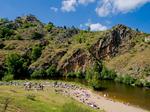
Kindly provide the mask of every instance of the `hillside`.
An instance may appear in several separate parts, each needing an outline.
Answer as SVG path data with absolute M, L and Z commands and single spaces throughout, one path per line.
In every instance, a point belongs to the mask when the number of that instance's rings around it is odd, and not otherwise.
M 100 32 L 102 31 L 96 32 L 86 31 L 80 30 L 74 27 L 68 28 L 66 26 L 62 27 L 57 27 L 52 23 L 44 24 L 32 15 L 21 17 L 16 18 L 13 22 L 6 19 L 0 19 L 0 78 L 2 78 L 7 71 L 8 74 L 8 62 L 6 65 L 7 56 L 13 53 L 17 53 L 23 59 L 24 64 L 20 65 L 26 69 L 18 69 L 14 72 L 19 76 L 13 78 L 23 79 L 30 77 L 30 75 L 36 71 L 39 71 L 39 74 L 44 74 L 41 70 L 46 70 L 50 68 L 50 67 L 54 67 L 59 74 L 65 76 L 69 73 L 75 73 L 82 74 L 82 76 L 86 76 L 86 70 L 94 65 L 95 62 L 100 60 L 106 68 L 116 71 L 118 76 L 125 76 L 125 75 L 133 77 L 137 79 L 145 80 L 149 82 L 150 80 L 150 45 L 148 41 L 147 43 L 144 39 L 150 35 L 136 30 L 134 30 L 126 26 L 120 24 L 115 26 L 111 29 L 106 31 Z

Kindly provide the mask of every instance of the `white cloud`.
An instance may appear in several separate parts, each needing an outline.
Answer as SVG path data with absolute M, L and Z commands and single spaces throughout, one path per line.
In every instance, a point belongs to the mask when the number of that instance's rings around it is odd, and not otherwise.
M 95 2 L 95 0 L 78 0 L 79 5 L 80 4 L 87 5 L 87 4 Z
M 61 10 L 65 12 L 68 12 L 75 11 L 77 6 L 80 5 L 87 5 L 87 4 L 95 2 L 95 0 L 63 0 L 62 3 Z
M 150 2 L 150 0 L 100 0 L 100 4 L 96 9 L 97 14 L 102 17 L 108 16 L 109 14 L 124 13 L 130 12 L 133 11 L 133 10 L 138 8 L 149 2 Z
M 59 9 L 55 7 L 51 7 L 50 9 L 55 12 L 59 11 L 57 10 Z
M 68 12 L 73 11 L 75 11 L 75 8 L 77 4 L 77 0 L 65 0 L 63 1 L 62 2 L 62 8 L 61 6 L 62 11 Z
M 90 24 L 89 26 L 91 31 L 103 31 L 107 30 L 107 27 L 99 23 L 94 23 L 96 24 Z

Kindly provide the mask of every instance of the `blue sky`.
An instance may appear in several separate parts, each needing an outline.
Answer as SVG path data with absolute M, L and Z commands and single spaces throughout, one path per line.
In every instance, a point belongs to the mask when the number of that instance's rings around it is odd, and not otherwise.
M 90 26 L 91 30 L 95 31 L 98 30 L 105 30 L 117 24 L 124 24 L 133 28 L 138 28 L 142 31 L 150 33 L 150 0 L 0 0 L 0 17 L 3 18 L 14 19 L 18 16 L 22 16 L 28 14 L 32 14 L 39 18 L 42 22 L 46 23 L 50 21 L 54 23 L 55 25 L 60 26 L 70 26 L 74 25 L 75 26 L 83 29 L 87 27 L 88 26 Z

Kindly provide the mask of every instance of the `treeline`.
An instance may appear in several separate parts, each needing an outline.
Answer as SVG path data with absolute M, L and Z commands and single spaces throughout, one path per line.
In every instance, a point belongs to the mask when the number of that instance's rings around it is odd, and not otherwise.
M 29 73 L 28 67 L 32 61 L 34 61 L 37 59 L 41 52 L 41 47 L 37 45 L 31 50 L 31 54 L 30 58 L 26 56 L 20 56 L 19 54 L 13 53 L 8 55 L 5 61 L 5 70 L 4 74 L 0 76 L 1 80 L 6 81 L 8 81 L 16 79 L 48 79 L 60 77 L 64 76 L 62 75 L 61 75 L 54 65 L 50 66 L 46 69 L 41 68 L 41 69 L 33 71 L 32 74 L 30 71 Z M 143 79 L 137 79 L 128 75 L 122 75 L 124 76 L 117 75 L 117 74 L 114 70 L 110 70 L 105 67 L 103 63 L 99 61 L 100 62 L 95 62 L 94 66 L 91 67 L 87 69 L 85 73 L 80 72 L 82 71 L 74 72 L 70 72 L 66 74 L 65 73 L 65 77 L 72 78 L 82 78 L 86 80 L 91 87 L 93 87 L 93 89 L 97 90 L 102 89 L 100 88 L 104 85 L 101 85 L 101 80 L 112 80 L 129 85 L 135 86 L 146 87 L 150 87 L 150 82 L 147 81 Z

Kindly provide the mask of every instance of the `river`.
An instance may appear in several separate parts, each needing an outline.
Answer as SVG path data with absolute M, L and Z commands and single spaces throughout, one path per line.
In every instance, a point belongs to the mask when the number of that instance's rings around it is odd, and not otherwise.
M 139 87 L 135 87 L 127 85 L 112 81 L 108 80 L 102 80 L 101 82 L 103 89 L 101 91 L 97 91 L 96 93 L 102 95 L 107 95 L 107 97 L 117 101 L 123 102 L 128 104 L 131 105 L 137 106 L 144 109 L 149 110 L 150 110 L 150 89 L 141 88 Z M 82 79 L 77 79 L 62 78 L 58 79 L 61 80 L 65 81 L 81 83 L 82 84 L 87 85 L 87 82 L 86 81 Z

